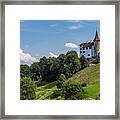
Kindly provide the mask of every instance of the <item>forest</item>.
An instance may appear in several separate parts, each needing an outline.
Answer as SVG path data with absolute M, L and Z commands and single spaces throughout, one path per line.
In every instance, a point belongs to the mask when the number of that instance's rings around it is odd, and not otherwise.
M 88 59 L 83 56 L 79 57 L 76 51 L 71 50 L 64 54 L 60 54 L 57 58 L 53 57 L 46 58 L 45 56 L 41 58 L 40 58 L 39 62 L 35 62 L 30 65 L 30 66 L 26 64 L 21 64 L 20 67 L 20 99 L 23 100 L 88 100 L 92 99 L 99 100 L 100 98 L 100 68 L 99 70 L 100 63 L 100 59 L 98 58 L 91 60 Z

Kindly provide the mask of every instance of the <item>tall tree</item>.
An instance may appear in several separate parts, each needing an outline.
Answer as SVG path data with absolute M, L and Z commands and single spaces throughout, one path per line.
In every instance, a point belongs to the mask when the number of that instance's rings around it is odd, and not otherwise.
M 75 51 L 68 51 L 66 54 L 66 64 L 69 65 L 69 70 L 70 68 L 71 74 L 77 73 L 75 72 L 79 71 L 80 67 L 80 63 L 77 52 Z
M 23 100 L 32 100 L 36 98 L 36 92 L 35 94 L 36 90 L 36 86 L 34 82 L 35 81 L 32 81 L 30 77 L 25 77 L 21 79 L 20 80 L 20 99 Z
M 57 82 L 57 88 L 60 88 L 61 89 L 63 85 L 66 80 L 66 78 L 64 74 L 61 74 Z
M 37 62 L 33 62 L 35 63 L 31 64 L 30 69 L 31 73 L 30 78 L 31 76 L 32 80 L 37 81 L 41 79 L 40 68 L 39 63 Z
M 80 58 L 80 62 L 81 68 L 82 69 L 88 66 L 89 65 L 88 61 L 84 56 L 83 54 Z
M 25 64 L 26 65 L 20 65 L 20 76 L 21 78 L 25 77 L 29 77 L 30 75 L 30 70 L 29 66 Z

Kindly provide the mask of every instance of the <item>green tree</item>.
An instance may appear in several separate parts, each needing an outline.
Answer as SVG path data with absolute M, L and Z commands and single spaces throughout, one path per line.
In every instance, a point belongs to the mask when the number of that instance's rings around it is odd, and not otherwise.
M 66 55 L 64 54 L 60 54 L 57 59 L 59 60 L 59 74 L 64 74 L 64 71 L 65 67 L 64 67 L 66 63 L 65 64 L 66 60 Z
M 33 62 L 35 63 L 31 64 L 30 68 L 31 74 L 30 76 L 32 80 L 36 81 L 40 81 L 41 80 L 40 67 L 38 62 Z
M 70 65 L 68 64 L 69 65 L 65 64 L 64 65 L 63 72 L 62 72 L 65 76 L 67 79 L 73 76 L 72 75 L 70 68 Z
M 82 69 L 89 66 L 88 60 L 84 57 L 84 56 L 83 54 L 80 58 L 80 62 L 81 68 Z
M 21 78 L 25 77 L 29 77 L 30 75 L 30 70 L 29 66 L 25 64 L 26 65 L 20 65 L 20 76 Z
M 36 93 L 35 95 L 36 90 L 36 86 L 34 82 L 35 81 L 32 81 L 30 77 L 25 77 L 21 79 L 20 80 L 20 99 L 23 100 L 32 100 L 36 98 Z
M 44 56 L 45 57 L 41 58 L 39 64 L 40 68 L 40 72 L 42 79 L 42 81 L 46 81 L 47 74 L 48 72 L 48 67 L 50 66 L 47 66 L 47 58 Z
M 66 54 L 66 62 L 65 62 L 67 66 L 68 64 L 67 69 L 69 68 L 68 72 L 69 70 L 69 74 L 73 74 L 77 72 L 78 70 L 79 72 L 80 66 L 80 61 L 78 57 L 78 55 L 76 51 L 68 51 Z M 71 77 L 71 76 L 70 75 L 70 77 Z
M 63 85 L 66 80 L 66 78 L 64 74 L 61 74 L 57 82 L 57 88 L 62 88 Z
M 59 59 L 58 59 L 54 57 L 50 57 L 48 58 L 43 60 L 43 58 L 41 62 L 40 60 L 40 64 L 39 62 L 41 71 L 42 80 L 46 82 L 50 82 L 57 81 L 59 77 L 59 73 L 60 75 L 59 71 L 60 73 L 59 68 L 60 68 Z
M 87 92 L 82 88 L 80 84 L 76 83 L 70 83 L 68 82 L 65 84 L 64 85 L 62 88 L 62 94 L 66 101 L 67 100 L 81 100 L 86 98 L 87 96 Z

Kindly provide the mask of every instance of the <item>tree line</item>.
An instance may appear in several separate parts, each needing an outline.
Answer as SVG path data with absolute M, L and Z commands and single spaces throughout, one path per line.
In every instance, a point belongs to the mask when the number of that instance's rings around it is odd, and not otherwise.
M 77 52 L 75 51 L 69 51 L 65 54 L 60 54 L 57 58 L 53 57 L 46 58 L 45 55 L 42 59 L 41 57 L 39 62 L 35 62 L 29 66 L 25 64 L 26 65 L 20 65 L 20 77 L 22 78 L 26 77 L 30 77 L 33 81 L 46 82 L 46 83 L 49 82 L 57 81 L 60 75 L 63 74 L 64 74 L 67 79 L 70 78 L 70 77 L 81 69 L 86 68 L 84 67 L 88 66 L 88 62 L 86 58 L 83 55 L 80 59 L 78 56 Z

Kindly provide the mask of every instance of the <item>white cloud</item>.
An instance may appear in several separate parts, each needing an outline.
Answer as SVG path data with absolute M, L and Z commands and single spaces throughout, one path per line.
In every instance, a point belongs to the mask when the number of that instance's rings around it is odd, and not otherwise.
M 49 52 L 50 56 L 53 57 L 58 57 L 58 56 L 51 52 Z
M 22 49 L 20 49 L 20 61 L 24 62 L 25 63 L 30 64 L 34 62 L 37 62 L 38 60 L 30 55 L 29 53 L 24 53 Z
M 59 24 L 55 23 L 57 24 L 51 24 L 50 27 L 55 27 Z
M 69 48 L 78 48 L 79 46 L 73 43 L 65 43 L 65 46 Z
M 73 25 L 68 27 L 69 30 L 73 30 L 78 29 L 82 27 L 81 25 Z

